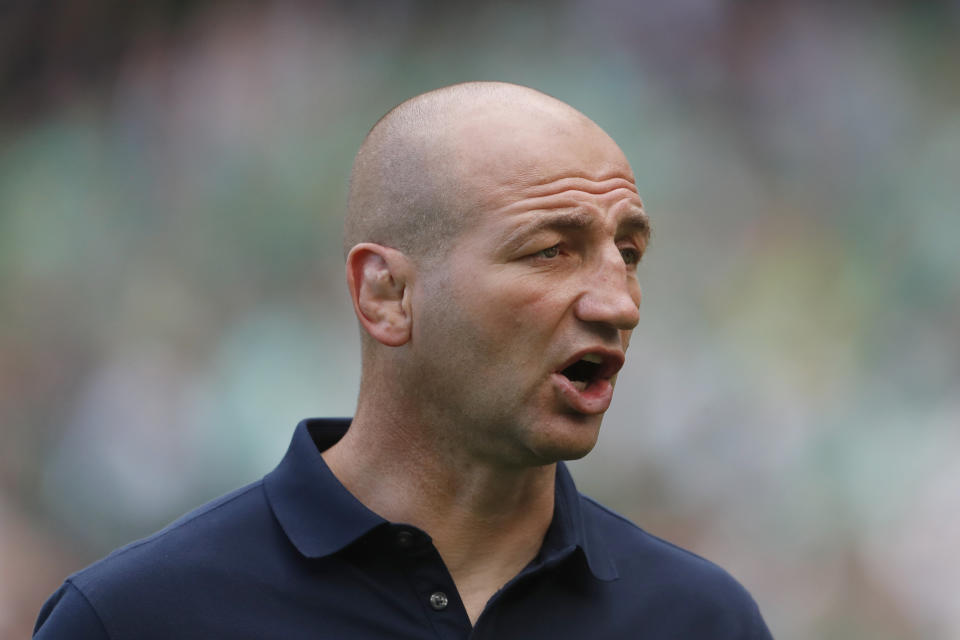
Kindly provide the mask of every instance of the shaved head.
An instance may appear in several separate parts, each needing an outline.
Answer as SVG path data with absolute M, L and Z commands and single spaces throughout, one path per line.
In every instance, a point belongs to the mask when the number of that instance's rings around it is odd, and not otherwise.
M 485 142 L 485 132 L 493 128 L 528 127 L 531 122 L 546 123 L 552 134 L 562 134 L 563 122 L 600 129 L 582 114 L 563 102 L 530 88 L 499 82 L 471 82 L 438 89 L 407 100 L 390 111 L 372 128 L 358 151 L 351 175 L 344 241 L 345 254 L 357 243 L 370 242 L 394 248 L 417 260 L 439 257 L 451 246 L 451 240 L 471 222 L 473 210 L 482 196 L 482 175 L 493 169 L 473 152 Z
M 353 169 L 345 236 L 347 282 L 362 331 L 362 378 L 356 419 L 370 423 L 380 438 L 400 438 L 399 448 L 413 429 L 429 435 L 424 446 L 456 460 L 465 448 L 480 458 L 524 466 L 583 456 L 593 445 L 613 387 L 613 374 L 600 376 L 605 383 L 565 377 L 576 356 L 591 348 L 608 373 L 617 368 L 637 320 L 641 296 L 637 267 L 647 245 L 649 226 L 630 165 L 620 148 L 599 126 L 565 103 L 537 91 L 516 85 L 484 82 L 456 85 L 417 96 L 393 109 L 373 127 L 358 152 Z

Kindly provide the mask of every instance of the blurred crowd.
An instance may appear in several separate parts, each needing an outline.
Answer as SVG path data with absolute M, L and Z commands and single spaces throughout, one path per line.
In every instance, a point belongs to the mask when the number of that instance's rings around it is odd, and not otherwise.
M 533 86 L 573 104 L 605 128 L 630 157 L 655 230 L 642 272 L 641 320 L 596 452 L 571 466 L 581 488 L 653 532 L 703 554 L 729 569 L 754 593 L 777 639 L 960 638 L 960 250 L 960 2 L 796 2 L 571 0 L 555 3 L 479 3 L 469 8 L 438 2 L 46 2 L 10 4 L 0 16 L 0 638 L 27 637 L 40 605 L 65 576 L 126 541 L 152 532 L 185 510 L 263 474 L 277 463 L 300 417 L 351 414 L 359 377 L 359 338 L 343 282 L 340 228 L 351 158 L 370 125 L 397 102 L 431 88 L 464 80 L 499 79 Z

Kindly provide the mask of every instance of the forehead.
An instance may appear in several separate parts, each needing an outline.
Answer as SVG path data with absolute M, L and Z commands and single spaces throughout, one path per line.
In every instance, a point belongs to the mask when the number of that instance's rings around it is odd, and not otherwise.
M 482 225 L 542 210 L 574 209 L 601 210 L 605 213 L 636 216 L 636 209 L 642 211 L 642 203 L 637 193 L 631 168 L 621 150 L 603 130 L 578 112 L 478 113 L 460 123 L 456 143 L 455 162 L 464 200 L 464 214 L 473 218 L 468 226 Z
M 509 188 L 533 187 L 554 182 L 564 177 L 576 176 L 595 179 L 612 176 L 619 176 L 633 181 L 632 172 L 623 153 L 608 135 L 589 119 L 574 111 L 565 112 L 536 105 L 527 109 L 478 111 L 462 119 L 454 138 L 457 164 L 463 171 L 459 177 L 466 186 L 476 188 L 479 196 L 496 195 L 499 191 Z

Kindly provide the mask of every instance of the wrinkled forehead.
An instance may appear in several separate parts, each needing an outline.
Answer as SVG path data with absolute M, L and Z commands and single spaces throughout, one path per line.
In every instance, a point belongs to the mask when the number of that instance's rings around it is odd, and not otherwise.
M 452 164 L 466 196 L 482 209 L 508 205 L 511 199 L 523 198 L 532 188 L 569 178 L 582 178 L 599 181 L 616 177 L 634 183 L 633 172 L 618 145 L 598 126 L 578 112 L 545 109 L 476 111 L 459 121 L 451 141 L 454 158 Z

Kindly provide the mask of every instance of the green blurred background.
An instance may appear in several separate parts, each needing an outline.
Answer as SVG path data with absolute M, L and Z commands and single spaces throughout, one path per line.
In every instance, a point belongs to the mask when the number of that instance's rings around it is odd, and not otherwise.
M 960 2 L 805 2 L 572 0 L 536 3 L 350 2 L 43 2 L 5 3 L 0 20 L 0 638 L 27 637 L 42 601 L 65 576 L 124 542 L 151 532 L 180 513 L 273 468 L 300 417 L 351 414 L 359 378 L 358 336 L 342 277 L 340 228 L 351 156 L 375 119 L 415 93 L 463 80 L 502 79 L 542 89 L 577 107 L 609 131 L 629 156 L 654 225 L 654 240 L 640 272 L 645 296 L 638 330 L 597 450 L 571 467 L 581 488 L 650 529 L 725 566 L 753 592 L 778 639 L 960 639 Z

